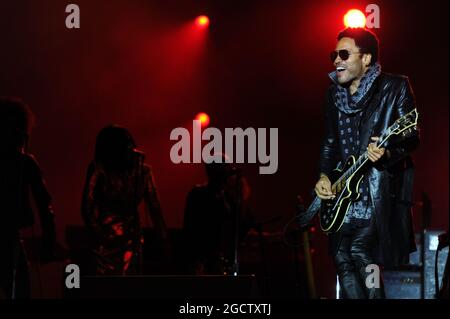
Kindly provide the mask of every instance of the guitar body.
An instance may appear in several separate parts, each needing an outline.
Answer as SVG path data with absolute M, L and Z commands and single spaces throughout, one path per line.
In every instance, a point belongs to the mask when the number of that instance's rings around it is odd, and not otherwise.
M 329 177 L 332 184 L 332 192 L 336 195 L 334 199 L 330 200 L 322 200 L 317 196 L 305 213 L 301 216 L 299 220 L 301 224 L 307 224 L 314 216 L 318 212 L 319 214 L 320 226 L 323 232 L 328 233 L 333 233 L 338 231 L 342 226 L 346 215 L 352 202 L 356 201 L 360 198 L 359 189 L 361 181 L 369 166 L 365 164 L 369 161 L 367 151 L 357 159 L 352 155 L 345 161 L 343 165 L 337 167 Z M 383 147 L 390 137 L 396 135 L 400 135 L 407 136 L 417 129 L 418 114 L 416 109 L 413 110 L 399 118 L 381 135 L 377 144 L 378 147 Z
M 341 185 L 333 185 L 333 191 L 335 192 L 336 196 L 333 200 L 322 200 L 321 207 L 319 213 L 320 225 L 323 232 L 328 233 L 335 233 L 342 227 L 346 214 L 352 202 L 358 200 L 360 196 L 359 191 L 358 193 L 360 183 L 364 175 L 364 169 L 360 169 L 355 172 Z M 331 183 L 334 184 L 341 176 L 345 172 L 356 162 L 355 156 L 350 156 L 345 162 L 343 166 L 335 169 L 331 175 L 330 178 Z

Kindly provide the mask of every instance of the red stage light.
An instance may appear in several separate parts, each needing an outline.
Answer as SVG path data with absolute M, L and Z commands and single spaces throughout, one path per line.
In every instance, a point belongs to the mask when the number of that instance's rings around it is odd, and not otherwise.
M 210 22 L 208 17 L 204 15 L 203 15 L 196 17 L 196 25 L 200 27 L 204 28 L 208 27 L 209 23 Z
M 200 121 L 202 127 L 204 127 L 208 126 L 210 121 L 210 117 L 205 113 L 202 112 L 202 113 L 197 114 L 196 118 L 195 119 Z
M 345 27 L 354 28 L 364 28 L 366 24 L 366 18 L 364 14 L 364 13 L 357 9 L 351 9 L 345 14 L 344 19 L 344 23 Z

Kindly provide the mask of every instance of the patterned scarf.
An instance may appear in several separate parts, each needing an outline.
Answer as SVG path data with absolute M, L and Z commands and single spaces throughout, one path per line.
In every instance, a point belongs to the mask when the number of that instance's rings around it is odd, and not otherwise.
M 376 63 L 370 67 L 361 79 L 359 86 L 357 90 L 354 95 L 350 95 L 348 88 L 344 88 L 338 83 L 336 71 L 331 72 L 328 75 L 335 84 L 337 88 L 335 96 L 335 103 L 337 108 L 342 112 L 346 114 L 353 114 L 361 111 L 364 107 L 363 99 L 369 91 L 376 78 L 381 74 L 381 65 L 378 63 Z

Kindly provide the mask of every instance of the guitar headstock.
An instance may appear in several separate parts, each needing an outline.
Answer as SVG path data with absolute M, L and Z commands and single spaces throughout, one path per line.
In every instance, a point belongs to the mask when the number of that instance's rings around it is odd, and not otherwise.
M 416 107 L 415 109 L 396 120 L 394 124 L 389 128 L 389 133 L 392 134 L 398 135 L 409 129 L 409 128 L 416 127 L 418 118 L 418 113 Z

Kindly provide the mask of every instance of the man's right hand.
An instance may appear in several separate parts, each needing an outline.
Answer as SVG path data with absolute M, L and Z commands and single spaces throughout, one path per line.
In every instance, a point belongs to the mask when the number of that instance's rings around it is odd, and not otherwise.
M 331 183 L 329 179 L 326 175 L 321 175 L 320 179 L 318 181 L 315 186 L 315 191 L 317 195 L 320 199 L 326 200 L 333 199 L 335 196 L 332 191 L 331 187 Z

